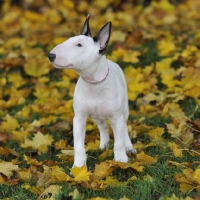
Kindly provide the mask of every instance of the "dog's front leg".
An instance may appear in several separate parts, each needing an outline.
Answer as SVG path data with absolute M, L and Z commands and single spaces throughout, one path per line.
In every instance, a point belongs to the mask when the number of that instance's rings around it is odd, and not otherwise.
M 87 117 L 86 116 L 76 115 L 75 114 L 73 121 L 73 128 L 74 146 L 74 164 L 73 166 L 81 167 L 86 164 L 86 156 L 84 144 L 85 142 L 85 129 Z
M 110 139 L 109 136 L 107 124 L 105 119 L 93 119 L 93 120 L 98 126 L 100 133 L 100 149 L 103 149 L 108 146 L 109 140 Z
M 124 162 L 128 162 L 128 158 L 126 154 L 125 140 L 126 134 L 126 121 L 123 114 L 122 115 L 116 118 L 110 120 L 114 135 L 114 159 L 117 161 Z

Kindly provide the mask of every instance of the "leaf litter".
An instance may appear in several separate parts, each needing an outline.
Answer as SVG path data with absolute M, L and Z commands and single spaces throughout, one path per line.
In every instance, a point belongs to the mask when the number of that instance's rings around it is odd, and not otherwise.
M 165 163 L 167 168 L 178 167 L 177 173 L 172 178 L 178 185 L 180 193 L 187 194 L 187 197 L 181 199 L 192 199 L 200 190 L 200 120 L 199 116 L 200 92 L 200 53 L 199 14 L 200 2 L 188 0 L 181 3 L 176 2 L 170 3 L 166 0 L 152 1 L 150 5 L 145 7 L 137 3 L 133 6 L 130 2 L 114 1 L 103 2 L 99 1 L 82 1 L 77 5 L 72 0 L 62 1 L 58 5 L 55 0 L 37 2 L 27 1 L 13 5 L 11 1 L 2 1 L 1 11 L 0 66 L 0 118 L 0 184 L 18 185 L 23 182 L 23 188 L 38 196 L 38 199 L 55 199 L 62 190 L 62 184 L 67 183 L 71 185 L 94 190 L 105 190 L 111 187 L 119 186 L 123 187 L 141 178 L 140 174 L 145 172 L 148 167 L 156 164 L 164 155 L 150 153 L 149 148 L 167 149 L 171 159 Z M 136 155 L 129 154 L 129 163 L 125 164 L 113 161 L 112 139 L 110 146 L 102 152 L 98 153 L 99 137 L 96 125 L 89 118 L 87 126 L 86 147 L 89 159 L 94 162 L 90 167 L 72 168 L 73 158 L 72 122 L 73 118 L 73 95 L 77 74 L 69 70 L 58 71 L 52 67 L 46 56 L 51 48 L 72 36 L 79 34 L 77 27 L 81 28 L 87 12 L 92 14 L 91 28 L 95 32 L 107 21 L 112 21 L 113 28 L 107 57 L 120 64 L 124 71 L 128 87 L 128 95 L 130 103 L 130 118 L 128 122 L 129 133 L 138 151 Z M 115 175 L 119 169 L 131 171 L 132 175 L 125 180 L 121 181 Z M 75 199 L 84 199 L 84 195 L 76 188 L 68 195 Z M 171 192 L 171 196 L 160 195 L 160 199 L 180 199 L 178 195 Z M 148 174 L 142 174 L 144 180 L 153 181 L 152 177 Z M 152 121 L 158 116 L 165 121 L 162 123 Z M 130 199 L 126 193 L 117 199 Z M 98 152 L 97 156 L 90 158 L 90 152 Z M 92 197 L 89 199 L 109 199 L 101 197 Z M 150 45 L 152 41 L 156 41 L 154 47 Z M 193 161 L 186 158 L 191 155 Z M 150 125 L 146 122 L 150 117 Z M 113 138 L 111 130 L 109 135 Z

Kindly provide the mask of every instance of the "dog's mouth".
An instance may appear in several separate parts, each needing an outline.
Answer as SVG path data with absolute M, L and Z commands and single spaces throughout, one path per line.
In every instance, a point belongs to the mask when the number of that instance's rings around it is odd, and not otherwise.
M 54 67 L 60 69 L 61 69 L 65 67 L 58 65 L 54 63 L 52 63 Z
M 53 66 L 58 69 L 70 68 L 69 69 L 74 67 L 72 65 L 62 66 L 57 64 L 53 62 L 52 61 Z

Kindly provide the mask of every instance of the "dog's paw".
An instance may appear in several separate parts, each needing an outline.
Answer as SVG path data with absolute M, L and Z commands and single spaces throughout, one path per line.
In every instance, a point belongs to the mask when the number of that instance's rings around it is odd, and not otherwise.
M 114 158 L 115 161 L 126 163 L 128 162 L 128 158 L 126 154 L 125 156 L 122 157 L 116 156 Z
M 128 157 L 125 151 L 114 151 L 114 159 L 115 161 L 127 163 L 128 161 Z
M 82 155 L 80 156 L 76 156 L 75 160 L 74 161 L 73 168 L 75 166 L 80 168 L 85 165 L 86 165 L 86 155 Z
M 132 146 L 128 146 L 130 147 L 126 147 L 126 151 L 127 153 L 130 152 L 134 154 L 138 153 L 137 152 L 137 150 Z
M 134 148 L 133 147 L 131 151 L 133 154 L 137 154 L 137 150 Z

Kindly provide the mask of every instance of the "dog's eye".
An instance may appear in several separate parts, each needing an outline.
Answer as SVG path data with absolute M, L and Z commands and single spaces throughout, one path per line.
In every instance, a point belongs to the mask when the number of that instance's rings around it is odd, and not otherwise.
M 82 47 L 82 44 L 78 43 L 77 47 L 78 45 L 78 47 Z

